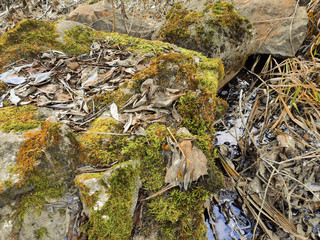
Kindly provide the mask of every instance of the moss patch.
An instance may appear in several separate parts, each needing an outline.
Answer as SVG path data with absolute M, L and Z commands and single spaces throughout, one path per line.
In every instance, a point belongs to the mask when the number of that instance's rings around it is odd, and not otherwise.
M 128 239 L 130 238 L 133 225 L 133 220 L 129 213 L 132 203 L 132 198 L 136 184 L 135 180 L 137 176 L 137 170 L 132 165 L 128 164 L 128 166 L 116 168 L 112 174 L 112 175 L 105 184 L 111 187 L 107 190 L 110 197 L 105 205 L 98 211 L 92 211 L 89 221 L 83 228 L 88 234 L 89 240 L 98 239 L 109 239 L 113 240 L 122 239 Z
M 214 163 L 213 141 L 209 135 L 199 136 L 192 135 L 191 137 L 195 138 L 194 143 L 205 153 L 208 158 L 209 162 L 208 170 L 212 176 L 205 177 L 197 183 L 193 183 L 191 188 L 186 191 L 182 191 L 176 188 L 161 195 L 147 201 L 146 206 L 144 210 L 146 218 L 142 229 L 147 233 L 153 229 L 159 233 L 159 239 L 203 239 L 207 230 L 203 222 L 203 204 L 211 192 L 215 192 L 223 186 L 223 179 L 220 172 Z M 140 175 L 143 183 L 143 188 L 147 195 L 151 195 L 162 189 L 165 185 L 165 177 L 167 160 L 163 157 L 167 150 L 165 146 L 167 143 L 166 137 L 168 133 L 165 125 L 155 123 L 150 125 L 146 129 L 147 137 L 139 137 L 133 141 L 128 142 L 128 147 L 124 148 L 124 153 L 130 153 L 131 159 L 141 159 Z
M 56 23 L 45 22 L 29 19 L 27 19 L 22 21 L 13 29 L 0 36 L 0 69 L 7 64 L 18 59 L 34 57 L 42 51 L 50 49 L 60 50 L 70 55 L 77 55 L 89 52 L 93 40 L 99 41 L 105 39 L 106 33 L 99 31 L 94 31 L 89 28 L 85 28 L 77 27 L 66 32 L 64 39 L 65 43 L 61 43 L 57 39 L 59 35 L 56 30 Z
M 35 235 L 36 239 L 40 240 L 44 238 L 42 237 L 45 237 L 48 233 L 47 229 L 44 227 L 42 227 L 37 230 L 36 231 Z
M 113 134 L 121 133 L 124 127 L 115 120 L 111 118 L 105 119 L 100 117 L 92 123 L 92 125 L 88 132 L 80 136 L 80 141 L 85 148 L 88 156 L 87 161 L 88 162 L 94 165 L 103 164 L 109 164 L 115 162 L 121 162 L 127 159 L 125 157 L 122 153 L 121 150 L 126 144 L 128 136 L 111 135 Z M 95 132 L 102 133 L 111 133 L 110 135 L 106 134 L 95 134 Z
M 203 223 L 203 205 L 206 199 L 209 197 L 208 192 L 201 187 L 194 187 L 185 192 L 178 189 L 174 189 L 169 193 L 158 197 L 147 203 L 148 211 L 148 218 L 153 219 L 159 224 L 161 229 L 159 239 L 205 239 L 207 230 L 205 225 Z
M 20 178 L 23 178 L 23 181 L 27 181 L 29 177 L 33 176 L 37 170 L 36 168 L 36 164 L 43 159 L 44 150 L 50 146 L 51 144 L 58 145 L 61 137 L 60 136 L 59 125 L 56 123 L 50 123 L 50 121 L 46 121 L 41 125 L 41 129 L 34 132 L 29 132 L 25 134 L 26 141 L 21 145 L 16 160 L 17 164 L 16 164 L 14 173 L 18 173 Z
M 104 173 L 103 172 L 101 173 L 91 173 L 78 175 L 74 180 L 75 181 L 75 185 L 81 189 L 81 198 L 86 207 L 91 208 L 89 209 L 93 208 L 96 203 L 98 199 L 98 195 L 101 193 L 99 191 L 92 194 L 88 186 L 86 186 L 84 182 L 89 179 L 101 179 Z
M 0 108 L 0 127 L 1 131 L 6 132 L 14 131 L 15 132 L 22 132 L 27 131 L 31 129 L 37 128 L 41 123 L 43 120 L 37 118 L 37 108 L 31 105 L 26 105 L 28 106 L 10 107 Z
M 195 56 L 193 55 L 182 53 L 169 53 L 161 55 L 153 61 L 150 67 L 141 72 L 136 74 L 133 78 L 134 83 L 133 84 L 137 92 L 145 79 L 151 78 L 155 80 L 157 85 L 161 86 L 161 88 L 171 88 L 180 89 L 186 93 L 178 101 L 178 110 L 184 119 L 182 123 L 192 134 L 199 135 L 203 135 L 207 133 L 214 133 L 213 123 L 218 111 L 218 116 L 222 114 L 225 110 L 227 106 L 226 102 L 216 97 L 216 94 L 218 83 L 224 76 L 223 65 L 219 59 L 212 59 L 202 56 L 197 67 L 194 60 Z
M 76 27 L 71 30 L 65 31 L 65 36 L 63 40 L 65 43 L 60 47 L 66 54 L 71 55 L 78 55 L 82 54 L 87 53 L 90 51 L 90 47 L 93 41 L 103 41 L 106 37 L 106 33 L 101 31 L 95 31 L 89 28 L 84 29 L 84 28 L 80 26 Z
M 56 123 L 53 123 L 46 121 L 41 124 L 41 128 L 33 132 L 27 132 L 25 135 L 26 140 L 20 147 L 16 160 L 16 164 L 12 170 L 12 174 L 18 174 L 21 180 L 16 185 L 8 185 L 6 189 L 15 188 L 33 189 L 29 192 L 20 196 L 16 210 L 13 216 L 18 222 L 17 229 L 19 229 L 23 221 L 24 215 L 32 208 L 37 208 L 39 213 L 45 203 L 47 203 L 48 199 L 56 199 L 62 196 L 65 191 L 67 185 L 64 181 L 69 173 L 62 171 L 59 163 L 55 161 L 55 156 L 50 153 L 53 159 L 47 160 L 45 153 L 46 151 L 57 150 L 61 140 L 60 124 Z
M 0 68 L 10 61 L 14 61 L 26 57 L 30 57 L 34 56 L 41 51 L 52 47 L 58 44 L 56 40 L 58 35 L 55 31 L 55 27 L 53 23 L 50 23 L 28 19 L 22 21 L 13 29 L 0 36 Z

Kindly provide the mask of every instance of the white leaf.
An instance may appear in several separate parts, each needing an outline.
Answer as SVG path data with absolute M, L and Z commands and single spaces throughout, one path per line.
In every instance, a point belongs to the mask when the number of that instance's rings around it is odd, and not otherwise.
M 14 104 L 16 105 L 22 100 L 17 96 L 15 94 L 15 93 L 14 89 L 11 89 L 10 92 L 9 100 Z
M 119 121 L 118 109 L 115 103 L 112 103 L 110 107 L 110 110 L 112 118 L 113 118 L 118 121 Z

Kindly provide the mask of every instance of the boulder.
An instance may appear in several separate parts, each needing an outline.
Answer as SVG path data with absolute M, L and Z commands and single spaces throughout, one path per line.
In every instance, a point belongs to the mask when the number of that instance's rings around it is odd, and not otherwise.
M 113 28 L 113 10 L 112 5 L 108 3 L 103 1 L 98 2 L 93 4 L 86 3 L 78 7 L 69 14 L 69 18 L 70 20 L 88 24 L 91 27 L 96 30 L 103 31 L 112 32 Z M 115 9 L 115 32 L 126 34 L 133 36 L 147 39 L 151 39 L 153 31 L 153 27 L 146 22 L 134 16 L 123 14 L 125 13 L 118 11 L 120 10 Z
M 2 108 L 0 116 L 0 152 L 0 163 L 2 167 L 0 174 L 0 238 L 5 239 L 15 235 L 19 239 L 62 239 L 67 235 L 71 222 L 76 216 L 80 210 L 80 205 L 79 198 L 73 184 L 73 172 L 74 162 L 77 157 L 77 153 L 70 129 L 65 125 L 52 121 L 54 120 L 38 121 L 34 116 L 46 115 L 49 111 L 34 110 L 37 108 L 25 107 L 23 106 L 13 110 L 18 114 L 11 111 L 12 107 Z M 6 119 L 11 124 L 6 126 L 2 119 Z M 25 114 L 24 119 L 19 126 L 19 119 Z M 20 129 L 25 129 L 25 131 L 19 134 Z M 30 116 L 26 115 L 31 112 Z
M 308 14 L 305 7 L 297 5 L 296 0 L 284 0 L 280 1 L 276 0 L 253 0 L 247 1 L 239 0 L 235 0 L 239 13 L 250 19 L 254 26 L 256 32 L 256 36 L 254 44 L 254 54 L 270 54 L 277 57 L 294 57 L 301 44 L 302 44 L 307 33 Z
M 253 27 L 249 20 L 238 13 L 235 7 L 231 2 L 223 1 L 185 1 L 175 4 L 166 16 L 166 20 L 157 32 L 155 36 L 158 40 L 166 41 L 177 45 L 181 47 L 194 50 L 200 52 L 208 57 L 222 58 L 226 74 L 224 80 L 218 84 L 220 88 L 237 74 L 244 65 L 246 59 L 252 53 L 253 47 L 252 41 L 254 36 L 254 32 Z

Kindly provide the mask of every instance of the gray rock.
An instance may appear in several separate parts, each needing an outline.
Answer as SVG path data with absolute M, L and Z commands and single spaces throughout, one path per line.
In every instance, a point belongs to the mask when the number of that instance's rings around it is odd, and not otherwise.
M 181 47 L 197 51 L 208 57 L 215 58 L 221 58 L 225 69 L 225 77 L 223 81 L 219 83 L 219 87 L 221 87 L 235 76 L 244 65 L 246 59 L 252 53 L 253 47 L 252 43 L 254 32 L 252 25 L 249 20 L 238 13 L 231 2 L 221 2 L 201 0 L 197 1 L 192 0 L 190 1 L 184 0 L 179 5 L 175 5 L 169 12 L 166 20 L 157 33 L 157 39 L 173 43 Z
M 12 184 L 14 184 L 20 180 L 17 174 L 13 175 L 12 174 L 10 170 L 16 163 L 15 159 L 21 145 L 24 141 L 25 140 L 21 134 L 8 133 L 4 133 L 0 131 L 0 167 L 1 165 L 0 172 L 0 184 L 6 181 L 10 180 Z
M 19 232 L 19 239 L 30 240 L 39 239 L 42 230 L 42 240 L 47 240 L 64 239 L 68 234 L 70 224 L 71 220 L 75 217 L 79 210 L 79 197 L 76 194 L 72 195 L 67 195 L 62 198 L 58 201 L 53 199 L 49 201 L 41 211 L 33 207 L 24 217 L 22 226 Z
M 14 222 L 12 219 L 13 212 L 12 210 L 12 206 L 8 205 L 3 206 L 5 207 L 0 208 L 0 239 L 12 239 L 13 235 L 13 231 L 15 223 Z
M 54 141 L 55 137 L 51 135 L 43 129 L 34 132 L 39 135 L 39 140 L 35 134 L 28 146 L 32 146 L 36 145 L 36 141 L 40 141 L 42 134 L 46 134 L 47 137 L 53 139 L 48 144 L 41 149 L 42 155 L 37 155 L 36 164 L 31 170 L 25 169 L 25 175 L 19 177 L 15 174 L 9 171 L 9 169 L 17 166 L 16 158 L 19 151 L 22 151 L 21 146 L 27 139 L 18 134 L 0 132 L 0 163 L 2 167 L 0 169 L 0 184 L 1 188 L 0 197 L 0 239 L 7 239 L 7 236 L 17 235 L 17 239 L 38 239 L 38 234 L 44 234 L 42 239 L 63 239 L 67 234 L 70 222 L 75 216 L 79 210 L 79 198 L 76 193 L 70 193 L 74 187 L 73 176 L 73 162 L 76 157 L 74 150 L 74 146 L 70 139 L 71 130 L 65 125 L 61 125 L 54 134 L 59 134 L 59 141 Z M 52 112 L 42 108 L 39 115 L 46 116 Z M 51 199 L 59 196 L 62 194 L 68 194 L 59 199 Z M 6 187 L 6 183 L 10 183 L 10 187 Z M 33 152 L 31 147 L 27 152 Z M 25 205 L 20 204 L 28 204 L 25 210 Z
M 237 5 L 239 12 L 250 19 L 253 24 L 256 31 L 255 46 L 254 54 L 270 54 L 279 57 L 294 57 L 297 51 L 304 40 L 307 33 L 308 14 L 307 13 L 306 8 L 298 5 L 295 0 L 254 0 L 248 1 L 238 0 L 234 0 Z

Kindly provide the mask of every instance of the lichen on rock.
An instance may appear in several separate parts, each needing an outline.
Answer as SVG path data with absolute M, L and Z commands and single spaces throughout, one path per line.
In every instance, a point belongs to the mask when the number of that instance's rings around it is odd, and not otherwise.
M 226 73 L 226 77 L 224 81 L 219 83 L 221 86 L 231 79 L 243 66 L 246 59 L 253 50 L 252 43 L 254 32 L 253 26 L 248 19 L 240 15 L 236 10 L 233 4 L 229 1 L 197 1 L 198 9 L 194 10 L 190 7 L 184 7 L 184 2 L 175 4 L 167 14 L 165 23 L 161 27 L 158 32 L 156 38 L 160 40 L 176 44 L 177 46 L 197 51 L 208 57 L 222 58 Z

